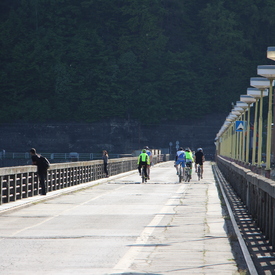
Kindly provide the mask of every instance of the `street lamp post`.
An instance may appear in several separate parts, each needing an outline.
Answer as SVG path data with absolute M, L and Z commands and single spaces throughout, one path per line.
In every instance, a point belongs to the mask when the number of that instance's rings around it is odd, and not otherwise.
M 273 158 L 273 162 L 274 161 L 275 153 L 275 128 L 273 125 L 272 133 L 271 150 Z M 275 48 L 274 46 L 272 47 L 268 47 L 267 50 L 267 58 L 272 60 L 275 61 Z M 275 105 L 273 102 L 273 124 L 275 121 Z M 273 99 L 275 102 L 275 95 L 273 95 Z M 274 86 L 273 84 L 272 86 Z
M 229 121 L 225 121 L 220 131 L 220 154 L 224 156 L 227 156 L 227 130 L 230 124 L 230 122 Z
M 237 131 L 236 127 L 235 130 L 236 140 L 235 157 L 236 160 L 241 160 L 240 152 L 241 144 L 241 132 Z M 242 118 L 241 119 L 243 112 L 244 114 L 244 109 L 240 107 L 239 107 L 236 105 L 233 110 L 234 110 L 234 112 L 238 112 L 239 114 L 239 115 L 238 119 L 241 120 Z M 231 112 L 233 113 L 233 111 Z
M 238 108 L 234 107 L 236 108 L 232 109 L 231 113 L 232 115 L 236 115 L 236 119 L 235 117 L 233 121 L 232 119 L 232 129 L 233 133 L 232 148 L 232 158 L 235 159 L 236 159 L 237 155 L 238 141 L 238 136 L 235 128 L 234 127 L 235 122 L 242 113 L 238 109 L 244 110 L 242 108 Z
M 268 91 L 263 89 L 252 88 L 248 88 L 247 93 L 249 95 L 253 96 L 256 100 L 255 108 L 254 121 L 253 139 L 252 154 L 252 165 L 256 165 L 256 143 L 257 127 L 259 127 L 258 131 L 259 140 L 258 141 L 258 157 L 257 155 L 258 162 L 258 166 L 261 162 L 261 157 L 262 151 L 261 153 L 262 147 L 262 113 L 263 103 L 261 99 L 265 96 L 269 95 L 268 94 Z M 259 122 L 259 126 L 257 124 L 258 106 L 258 102 L 260 99 L 260 111 Z M 257 85 L 257 84 L 251 77 L 251 84 L 252 86 Z M 267 82 L 269 82 L 267 78 Z
M 251 104 L 252 104 L 257 101 L 256 100 L 255 98 L 249 95 L 241 95 L 240 98 L 241 101 L 247 103 L 248 105 L 247 125 L 246 134 L 247 132 L 246 141 L 246 149 L 245 160 L 248 165 L 249 161 L 249 151 L 250 141 L 250 110 Z
M 240 140 L 240 159 L 241 161 L 245 161 L 245 139 L 244 130 L 243 128 L 242 134 L 240 138 L 241 142 Z M 243 110 L 242 120 L 243 122 L 245 121 L 245 117 L 246 109 L 248 108 L 248 104 L 244 102 L 240 101 L 237 101 L 236 104 L 237 107 L 239 107 L 243 108 L 244 112 Z
M 232 158 L 233 158 L 234 152 L 233 154 L 234 150 L 234 144 L 235 146 L 234 141 L 234 123 L 233 123 L 236 119 L 237 118 L 237 114 L 233 114 L 232 111 L 226 119 L 226 121 L 230 122 L 228 129 L 229 137 L 229 141 L 228 148 L 230 151 L 228 152 L 228 156 Z
M 275 47 L 273 46 L 269 47 L 267 49 L 267 58 L 275 61 Z
M 223 155 L 227 157 L 228 157 L 228 149 L 229 151 L 228 146 L 228 130 L 230 123 L 229 121 L 225 121 L 224 124 L 224 130 L 222 135 L 223 137 Z
M 272 130 L 271 126 L 272 122 L 272 95 L 273 95 L 272 91 L 272 87 L 273 81 L 275 78 L 275 66 L 273 65 L 259 65 L 257 68 L 258 75 L 260 75 L 267 78 L 270 82 L 269 91 L 268 112 L 267 127 L 267 133 L 266 152 L 266 170 L 270 172 L 271 166 L 271 140 Z
M 256 144 L 258 125 L 258 118 L 257 120 L 258 114 L 258 103 L 262 95 L 262 91 L 258 89 L 254 88 L 248 88 L 247 90 L 247 94 L 254 97 L 256 99 L 254 116 L 253 131 L 253 136 L 252 153 L 252 165 L 255 165 L 256 163 Z M 259 146 L 258 147 L 259 149 Z
M 261 167 L 262 157 L 262 147 L 263 143 L 262 139 L 263 131 L 263 117 L 262 119 L 263 111 L 263 97 L 264 97 L 268 96 L 268 92 L 267 88 L 269 88 L 270 83 L 268 79 L 263 77 L 253 77 L 251 78 L 250 79 L 250 85 L 254 87 L 259 89 L 261 91 L 260 104 L 258 130 L 258 151 L 257 155 L 258 155 L 257 159 L 258 167 Z

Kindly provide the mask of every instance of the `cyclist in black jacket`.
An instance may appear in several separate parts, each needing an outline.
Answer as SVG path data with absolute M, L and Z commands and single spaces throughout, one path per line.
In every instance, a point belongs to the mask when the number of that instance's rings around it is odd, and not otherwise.
M 204 178 L 202 177 L 203 171 L 203 163 L 205 160 L 204 154 L 202 148 L 198 148 L 196 153 L 195 154 L 194 159 L 195 157 L 195 169 L 197 174 L 197 165 L 199 164 L 201 168 L 201 178 Z

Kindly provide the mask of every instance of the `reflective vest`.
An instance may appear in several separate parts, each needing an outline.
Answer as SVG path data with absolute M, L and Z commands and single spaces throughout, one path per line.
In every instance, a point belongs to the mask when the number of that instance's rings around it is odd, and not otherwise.
M 149 156 L 145 153 L 141 153 L 139 156 L 138 160 L 138 164 L 142 162 L 147 162 L 147 164 L 150 164 L 150 160 Z
M 185 154 L 186 160 L 190 160 L 193 161 L 193 159 L 192 152 L 185 152 Z

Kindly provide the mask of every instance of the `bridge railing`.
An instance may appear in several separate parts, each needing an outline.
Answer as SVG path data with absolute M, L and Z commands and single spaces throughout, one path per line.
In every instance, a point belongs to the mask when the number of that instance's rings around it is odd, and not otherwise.
M 222 173 L 226 179 L 230 184 L 246 206 L 249 213 L 258 226 L 270 242 L 275 249 L 275 220 L 274 216 L 275 212 L 275 182 L 261 175 L 254 173 L 250 170 L 243 167 L 222 157 L 218 156 L 217 159 L 217 164 Z
M 93 160 L 95 161 L 71 162 L 55 164 L 51 164 L 50 168 L 47 175 L 47 184 L 48 192 L 61 189 L 95 180 L 100 179 L 105 177 L 102 160 Z M 36 172 L 37 170 L 36 166 L 32 165 L 25 166 L 21 166 L 0 168 L 0 205 L 6 203 L 38 195 L 40 187 L 38 177 Z M 130 158 L 110 159 L 109 162 L 108 168 L 110 176 L 137 169 L 137 157 L 128 157 Z M 155 164 L 170 159 L 165 155 L 153 156 L 153 161 Z

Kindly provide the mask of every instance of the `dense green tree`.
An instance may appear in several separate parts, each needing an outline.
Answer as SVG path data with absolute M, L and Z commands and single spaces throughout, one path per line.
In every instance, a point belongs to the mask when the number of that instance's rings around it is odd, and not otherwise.
M 89 122 L 111 117 L 119 117 L 127 119 L 138 119 L 143 123 L 156 123 L 164 120 L 179 120 L 183 118 L 196 118 L 208 113 L 230 111 L 231 103 L 239 100 L 239 95 L 245 93 L 249 83 L 249 78 L 256 75 L 256 65 L 261 64 L 272 64 L 265 56 L 266 47 L 274 45 L 273 32 L 275 21 L 272 15 L 275 8 L 275 3 L 271 0 L 222 1 L 218 0 L 107 0 L 3 0 L 0 4 L 0 61 L 0 122 L 25 121 L 78 121 Z

